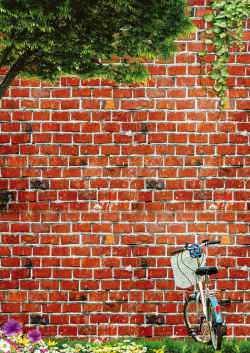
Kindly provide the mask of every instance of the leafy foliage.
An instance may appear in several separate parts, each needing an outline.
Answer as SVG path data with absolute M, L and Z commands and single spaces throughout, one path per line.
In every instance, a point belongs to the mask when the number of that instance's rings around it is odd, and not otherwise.
M 218 59 L 212 63 L 212 70 L 209 76 L 216 81 L 214 88 L 217 93 L 222 99 L 222 110 L 224 110 L 227 98 L 225 93 L 227 90 L 227 77 L 229 74 L 225 66 L 225 64 L 230 60 L 230 55 L 228 52 L 228 48 L 232 48 L 235 43 L 238 47 L 241 54 L 242 51 L 242 42 L 244 25 L 244 21 L 246 21 L 250 13 L 250 0 L 234 0 L 230 1 L 215 1 L 211 3 L 211 7 L 214 11 L 214 13 L 205 14 L 205 21 L 212 24 L 212 26 L 206 29 L 206 33 L 211 37 L 205 40 L 205 44 L 207 45 L 215 46 L 215 51 Z M 207 50 L 198 53 L 203 57 L 202 64 L 206 64 L 204 57 L 208 51 Z
M 139 340 L 133 338 L 127 339 L 111 340 L 107 343 L 102 343 L 97 340 L 93 343 L 89 343 L 86 341 L 75 340 L 70 342 L 68 339 L 59 340 L 55 338 L 55 342 L 57 342 L 58 352 L 62 351 L 70 353 L 75 353 L 71 350 L 78 348 L 80 353 L 89 351 L 89 353 L 102 352 L 104 353 L 108 351 L 112 352 L 114 350 L 118 353 L 123 351 L 130 352 L 130 348 L 133 347 L 132 352 L 145 353 L 214 353 L 213 345 L 205 345 L 199 344 L 190 339 L 186 339 L 183 341 L 166 338 L 163 340 L 153 340 L 143 339 Z M 246 340 L 239 341 L 236 339 L 223 339 L 221 353 L 248 353 L 250 350 L 250 341 L 244 341 Z M 66 346 L 71 349 L 65 349 Z M 144 352 L 137 352 L 140 350 Z M 118 348 L 122 346 L 122 349 Z
M 103 77 L 127 84 L 145 81 L 149 75 L 148 71 L 141 63 L 142 56 L 152 60 L 161 59 L 168 60 L 178 49 L 174 41 L 180 36 L 189 34 L 195 30 L 195 26 L 191 22 L 187 12 L 187 6 L 185 0 L 59 0 L 24 0 L 0 0 L 0 21 L 1 25 L 0 48 L 0 67 L 4 65 L 11 68 L 3 81 L 9 81 L 18 74 L 23 77 L 33 77 L 43 80 L 53 81 L 65 76 L 73 74 L 84 79 L 97 78 Z

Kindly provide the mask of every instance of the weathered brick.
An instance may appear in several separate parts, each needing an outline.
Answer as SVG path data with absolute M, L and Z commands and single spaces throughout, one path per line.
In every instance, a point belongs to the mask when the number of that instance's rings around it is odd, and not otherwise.
M 183 338 L 187 333 L 181 314 L 183 307 L 183 292 L 175 288 L 170 252 L 188 242 L 220 239 L 222 244 L 209 247 L 207 264 L 218 267 L 217 288 L 222 291 L 229 290 L 231 298 L 242 297 L 246 302 L 229 307 L 226 321 L 234 326 L 231 335 L 247 336 L 249 288 L 248 274 L 249 260 L 250 160 L 248 111 L 249 55 L 246 51 L 250 38 L 248 30 L 244 30 L 244 43 L 242 56 L 232 47 L 229 68 L 227 109 L 223 113 L 218 110 L 219 99 L 202 86 L 200 75 L 201 65 L 197 52 L 204 48 L 205 33 L 203 15 L 209 11 L 204 0 L 193 0 L 188 3 L 192 8 L 192 20 L 200 30 L 196 39 L 196 34 L 178 39 L 180 51 L 169 63 L 162 61 L 146 62 L 152 77 L 146 85 L 120 86 L 111 81 L 98 79 L 87 81 L 74 77 L 63 78 L 55 84 L 17 78 L 2 100 L 0 145 L 0 199 L 1 263 L 0 278 L 2 322 L 10 316 L 22 318 L 24 323 L 40 324 L 43 335 L 80 336 L 88 338 L 123 335 L 158 337 L 172 335 Z M 216 59 L 212 46 L 204 58 L 209 66 Z M 204 83 L 209 87 L 215 83 L 210 77 L 204 77 Z

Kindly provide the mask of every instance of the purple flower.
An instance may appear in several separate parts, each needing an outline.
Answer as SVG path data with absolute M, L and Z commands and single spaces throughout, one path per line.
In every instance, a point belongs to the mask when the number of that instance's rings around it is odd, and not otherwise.
M 2 328 L 2 332 L 7 336 L 13 336 L 22 332 L 22 325 L 18 322 L 13 319 L 12 319 L 5 323 Z
M 27 335 L 27 340 L 28 338 L 31 342 L 35 343 L 41 340 L 41 332 L 36 330 L 33 330 L 29 331 Z

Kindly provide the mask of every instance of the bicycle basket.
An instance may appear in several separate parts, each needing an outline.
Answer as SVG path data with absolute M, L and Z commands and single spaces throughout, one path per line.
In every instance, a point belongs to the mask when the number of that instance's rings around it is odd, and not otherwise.
M 181 253 L 180 253 L 176 256 L 172 257 L 171 262 L 174 275 L 175 282 L 177 287 L 183 288 L 187 288 L 196 284 L 196 280 L 195 271 L 198 267 L 197 260 L 198 259 L 190 257 L 189 251 L 185 251 Z M 206 257 L 203 252 L 202 255 L 200 259 L 201 266 L 204 266 L 206 261 Z

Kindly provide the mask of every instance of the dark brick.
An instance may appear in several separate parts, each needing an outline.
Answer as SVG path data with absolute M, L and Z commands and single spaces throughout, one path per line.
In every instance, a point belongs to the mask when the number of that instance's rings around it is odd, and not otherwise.
M 49 324 L 49 316 L 45 315 L 38 315 L 32 316 L 32 314 L 30 318 L 31 324 L 36 324 L 45 325 Z
M 146 188 L 149 189 L 163 189 L 164 187 L 164 182 L 161 180 L 147 180 L 146 183 Z
M 155 324 L 160 325 L 164 324 L 164 318 L 163 316 L 151 315 L 147 315 L 146 318 L 146 323 L 149 324 Z
M 25 267 L 32 267 L 32 260 L 28 258 L 26 259 L 25 260 Z
M 14 200 L 14 193 L 12 192 L 1 192 L 0 195 L 0 202 L 5 203 L 6 203 L 10 202 Z
M 44 190 L 49 188 L 49 182 L 46 180 L 32 180 L 31 183 L 31 189 L 42 189 Z

